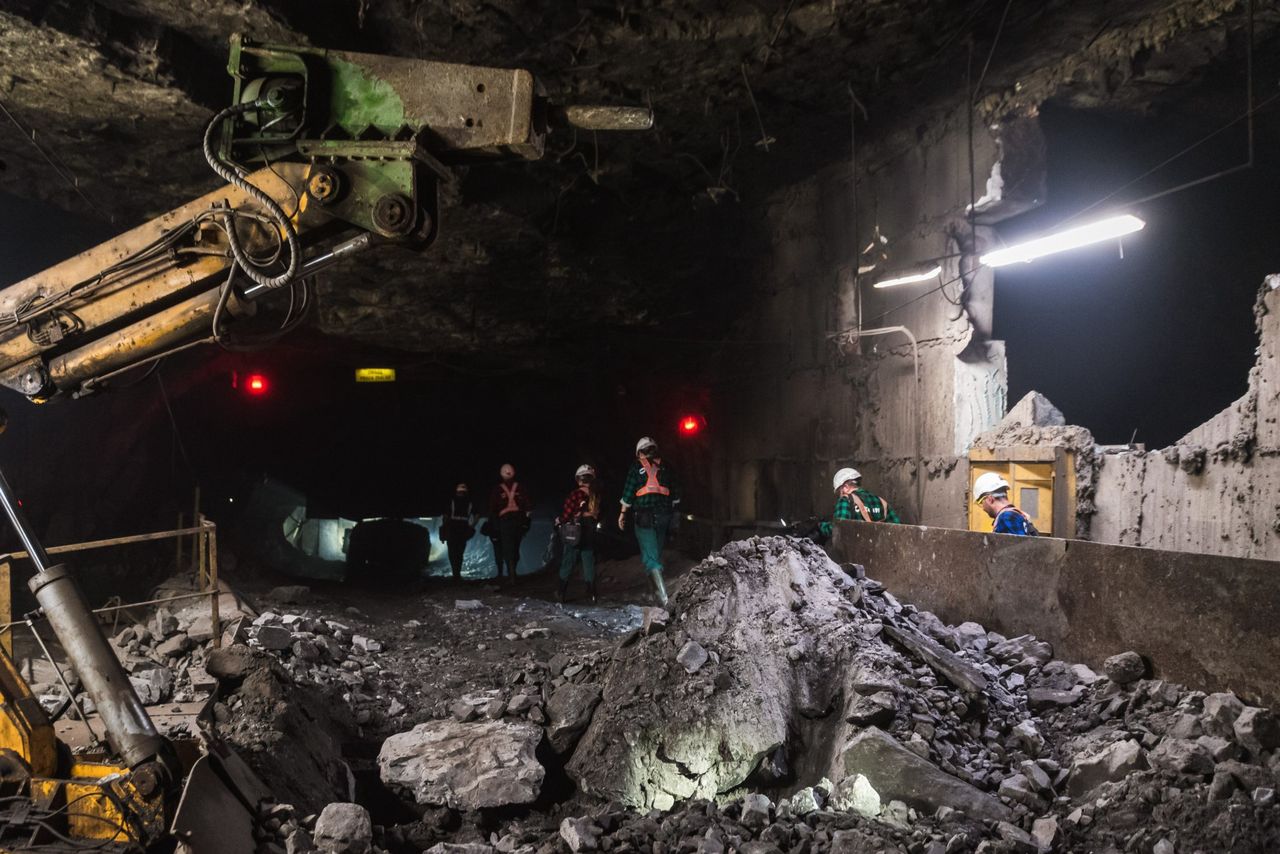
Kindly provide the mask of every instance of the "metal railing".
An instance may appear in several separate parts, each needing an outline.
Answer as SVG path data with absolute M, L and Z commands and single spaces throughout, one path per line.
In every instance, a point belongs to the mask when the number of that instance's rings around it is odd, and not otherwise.
M 51 547 L 47 549 L 49 555 L 87 551 L 124 545 L 173 539 L 177 541 L 178 561 L 181 569 L 182 544 L 186 538 L 191 538 L 193 545 L 193 567 L 196 571 L 198 590 L 184 593 L 93 609 L 96 614 L 119 612 L 134 608 L 209 597 L 212 639 L 214 647 L 221 647 L 220 591 L 218 581 L 218 563 L 216 525 L 199 513 L 197 526 L 164 531 L 88 541 Z M 34 621 L 39 615 L 28 615 L 31 619 L 14 619 L 12 611 L 12 563 L 31 557 L 26 551 L 18 551 L 0 555 L 0 644 L 10 656 L 13 652 L 13 629 L 18 626 L 31 626 L 34 634 Z M 37 633 L 36 640 L 44 646 Z

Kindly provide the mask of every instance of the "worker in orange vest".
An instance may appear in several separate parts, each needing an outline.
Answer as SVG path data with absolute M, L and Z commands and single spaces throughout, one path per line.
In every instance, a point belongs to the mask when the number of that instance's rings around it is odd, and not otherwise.
M 634 511 L 634 526 L 642 560 L 658 600 L 664 607 L 668 600 L 663 575 L 662 550 L 676 517 L 680 500 L 680 490 L 673 470 L 662 461 L 657 443 L 651 437 L 642 437 L 636 445 L 636 463 L 630 467 L 624 482 L 618 526 L 625 530 L 628 512 Z
M 512 464 L 504 464 L 500 469 L 500 481 L 490 494 L 490 520 L 492 528 L 496 529 L 499 559 L 497 576 L 500 581 L 503 577 L 505 568 L 511 581 L 515 582 L 521 541 L 530 528 L 533 503 L 526 490 L 515 479 L 516 473 Z

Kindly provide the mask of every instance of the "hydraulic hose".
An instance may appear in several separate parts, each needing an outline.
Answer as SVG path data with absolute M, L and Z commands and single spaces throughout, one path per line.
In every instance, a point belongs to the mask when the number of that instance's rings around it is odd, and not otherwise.
M 213 149 L 213 137 L 215 132 L 227 118 L 257 108 L 255 103 L 245 103 L 226 108 L 217 114 L 208 125 L 203 140 L 203 153 L 212 170 L 229 183 L 242 189 L 262 205 L 283 231 L 289 250 L 288 268 L 281 274 L 273 277 L 261 273 L 243 249 L 234 227 L 233 216 L 229 213 L 224 216 L 230 249 L 236 262 L 248 278 L 265 288 L 272 289 L 283 287 L 293 282 L 296 277 L 302 254 L 296 230 L 283 210 L 266 192 L 248 182 L 239 171 L 230 167 L 217 156 Z

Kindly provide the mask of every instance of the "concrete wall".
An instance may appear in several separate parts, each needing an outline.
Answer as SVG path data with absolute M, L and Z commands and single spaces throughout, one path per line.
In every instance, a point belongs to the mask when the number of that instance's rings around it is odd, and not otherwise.
M 717 460 L 716 516 L 721 519 L 769 519 L 831 513 L 831 474 L 845 464 L 862 470 L 867 486 L 886 497 L 907 519 L 962 526 L 967 465 L 961 457 L 973 436 L 997 422 L 1007 406 L 1003 343 L 986 339 L 980 330 L 990 328 L 992 273 L 986 269 L 967 275 L 964 302 L 959 305 L 960 283 L 923 297 L 938 281 L 887 290 L 870 287 L 886 273 L 966 250 L 990 237 L 988 226 L 970 227 L 964 217 L 970 194 L 968 127 L 962 111 L 942 115 L 909 146 L 895 146 L 889 154 L 865 151 L 856 187 L 850 187 L 848 163 L 828 169 L 771 197 L 756 227 L 761 247 L 757 279 L 750 284 L 752 308 L 716 370 L 715 411 L 727 432 Z M 979 127 L 975 141 L 978 194 L 999 153 L 992 129 Z M 919 386 L 908 336 L 901 333 L 873 336 L 840 335 L 859 324 L 864 328 L 905 325 L 918 339 Z M 1039 139 L 1034 119 L 1019 120 L 1020 138 Z M 960 274 L 960 260 L 944 260 L 943 280 Z M 916 492 L 917 453 L 924 471 L 922 497 Z M 874 269 L 856 277 L 858 267 Z M 988 215 L 998 219 L 998 204 Z
M 1161 451 L 1100 455 L 1096 478 L 1095 510 L 1086 535 L 1094 541 L 1280 561 L 1280 276 L 1270 276 L 1262 288 L 1257 305 L 1259 344 L 1257 361 L 1250 374 L 1247 393 L 1214 418 L 1187 434 L 1178 443 Z
M 840 523 L 832 550 L 839 560 L 864 564 L 868 575 L 886 584 L 890 591 L 953 624 L 970 619 L 1009 636 L 1030 632 L 1054 644 L 1055 656 L 1099 668 L 1106 656 L 1132 649 L 1149 658 L 1156 675 L 1203 690 L 1230 690 L 1252 702 L 1279 703 L 1280 695 L 1280 574 L 1272 562 L 1045 538 L 1026 538 L 907 526 Z

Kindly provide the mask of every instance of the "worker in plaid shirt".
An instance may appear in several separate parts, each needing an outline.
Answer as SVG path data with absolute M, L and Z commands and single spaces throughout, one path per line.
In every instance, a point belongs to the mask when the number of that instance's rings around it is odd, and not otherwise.
M 861 474 L 854 468 L 843 468 L 837 472 L 833 479 L 833 484 L 837 497 L 831 522 L 825 522 L 820 526 L 824 536 L 828 537 L 833 533 L 835 520 L 901 523 L 896 511 L 885 500 L 861 486 Z
M 595 468 L 585 463 L 576 470 L 575 475 L 577 486 L 566 498 L 562 510 L 555 523 L 564 545 L 564 551 L 559 574 L 560 582 L 557 598 L 563 603 L 567 596 L 569 581 L 576 563 L 581 559 L 589 599 L 593 603 L 597 601 L 595 581 L 595 536 L 600 510 L 600 500 L 595 484 Z M 575 542 L 570 542 L 565 526 L 572 523 L 579 525 Z
M 662 550 L 670 530 L 679 525 L 677 511 L 680 500 L 680 490 L 673 471 L 661 459 L 657 444 L 651 437 L 644 437 L 636 444 L 636 463 L 629 468 L 623 487 L 618 527 L 625 530 L 627 513 L 634 510 L 635 531 L 643 563 L 649 575 L 657 599 L 664 607 L 668 600 L 663 577 Z

